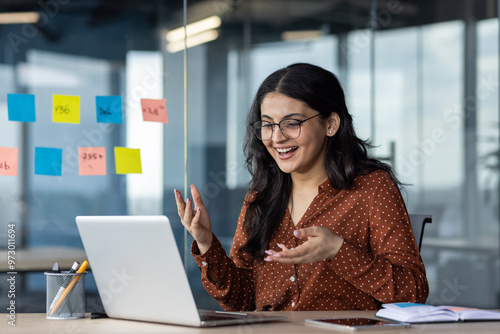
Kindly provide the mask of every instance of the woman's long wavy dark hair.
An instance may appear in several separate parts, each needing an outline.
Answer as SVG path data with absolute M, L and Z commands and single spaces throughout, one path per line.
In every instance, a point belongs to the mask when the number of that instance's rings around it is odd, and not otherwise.
M 327 119 L 334 111 L 340 116 L 340 127 L 334 136 L 328 138 L 326 147 L 325 160 L 326 171 L 330 182 L 335 189 L 347 189 L 351 187 L 355 177 L 380 169 L 389 173 L 395 182 L 400 184 L 389 165 L 368 157 L 367 149 L 371 147 L 369 143 L 358 138 L 355 133 L 351 116 L 348 111 L 343 90 L 339 81 L 334 74 L 320 67 L 304 63 L 296 63 L 272 73 L 263 82 L 258 90 L 251 107 L 248 117 L 245 145 L 245 151 L 247 167 L 252 177 L 248 191 L 254 194 L 254 198 L 248 205 L 245 218 L 244 228 L 248 235 L 248 240 L 241 250 L 247 252 L 256 259 L 262 259 L 272 237 L 279 227 L 285 213 L 291 193 L 292 183 L 290 175 L 281 171 L 261 140 L 255 136 L 251 123 L 261 119 L 261 104 L 268 93 L 275 92 L 303 102 L 313 109 L 321 114 L 320 118 Z

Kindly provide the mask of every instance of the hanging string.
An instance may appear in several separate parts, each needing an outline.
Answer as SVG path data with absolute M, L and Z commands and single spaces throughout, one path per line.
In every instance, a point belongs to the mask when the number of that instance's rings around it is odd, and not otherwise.
M 370 10 L 370 30 L 371 34 L 370 53 L 370 113 L 371 117 L 370 130 L 371 139 L 372 143 L 376 143 L 376 129 L 375 125 L 376 119 L 376 104 L 375 93 L 376 95 L 375 87 L 376 81 L 375 74 L 375 42 L 377 26 L 377 1 L 372 0 Z
M 188 160 L 188 132 L 187 105 L 188 101 L 187 96 L 187 34 L 187 0 L 183 0 L 183 16 L 184 38 L 184 70 L 183 68 L 184 76 L 184 198 L 187 199 L 189 194 L 188 193 L 188 178 L 187 174 Z M 188 236 L 187 229 L 184 229 L 184 265 L 187 274 L 188 266 Z

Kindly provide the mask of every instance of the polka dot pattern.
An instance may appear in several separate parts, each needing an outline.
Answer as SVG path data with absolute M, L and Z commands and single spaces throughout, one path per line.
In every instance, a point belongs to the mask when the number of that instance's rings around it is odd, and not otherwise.
M 228 258 L 216 237 L 211 247 L 202 257 L 194 242 L 192 248 L 192 253 L 201 271 L 203 285 L 225 310 L 270 310 L 274 311 L 303 310 L 367 310 L 380 308 L 381 303 L 400 302 L 425 302 L 429 293 L 425 270 L 413 236 L 406 208 L 398 188 L 388 174 L 382 171 L 376 171 L 366 175 L 357 177 L 351 189 L 338 191 L 327 180 L 318 187 L 318 194 L 295 227 L 287 210 L 279 227 L 269 244 L 269 249 L 279 250 L 277 243 L 283 243 L 289 248 L 297 247 L 306 240 L 294 238 L 293 233 L 295 229 L 323 225 L 344 239 L 344 243 L 334 259 L 302 264 L 283 264 L 272 262 L 256 261 L 247 254 L 238 251 L 245 243 L 247 239 L 243 226 L 247 205 L 242 208 L 230 255 Z M 253 195 L 249 194 L 246 200 L 251 201 Z

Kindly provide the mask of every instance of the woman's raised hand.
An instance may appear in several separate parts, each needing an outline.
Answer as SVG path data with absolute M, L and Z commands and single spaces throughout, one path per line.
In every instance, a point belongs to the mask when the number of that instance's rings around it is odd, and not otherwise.
M 201 196 L 197 188 L 193 185 L 191 185 L 191 193 L 195 208 L 194 210 L 192 201 L 188 198 L 186 203 L 179 191 L 175 190 L 176 206 L 177 204 L 178 214 L 182 223 L 187 230 L 193 237 L 196 241 L 201 254 L 204 254 L 211 246 L 213 239 L 213 234 L 212 234 L 210 218 L 203 203 Z

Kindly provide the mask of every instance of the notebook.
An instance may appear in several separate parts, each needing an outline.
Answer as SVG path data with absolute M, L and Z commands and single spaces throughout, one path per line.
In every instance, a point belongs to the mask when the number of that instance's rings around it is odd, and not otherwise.
M 169 220 L 166 216 L 77 216 L 76 222 L 105 311 L 108 317 L 114 318 L 156 322 L 197 327 L 205 327 L 282 320 L 286 317 L 248 313 L 198 310 L 194 299 Z

